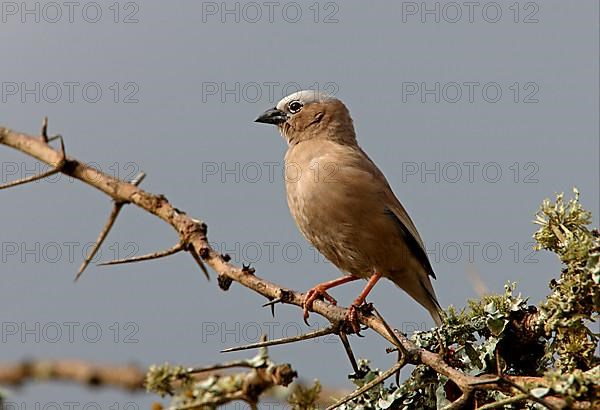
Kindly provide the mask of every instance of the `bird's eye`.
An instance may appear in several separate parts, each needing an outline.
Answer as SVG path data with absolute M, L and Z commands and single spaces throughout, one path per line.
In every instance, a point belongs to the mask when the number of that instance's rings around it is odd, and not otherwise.
M 294 114 L 300 111 L 303 106 L 303 105 L 301 102 L 297 101 L 291 101 L 293 102 L 289 103 L 289 111 L 293 114 Z

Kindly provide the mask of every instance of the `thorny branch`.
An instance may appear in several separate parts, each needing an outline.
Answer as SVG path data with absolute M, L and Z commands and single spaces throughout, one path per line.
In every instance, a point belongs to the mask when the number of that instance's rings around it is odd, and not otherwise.
M 0 384 L 18 386 L 29 380 L 56 380 L 71 381 L 91 386 L 110 386 L 117 387 L 132 391 L 142 389 L 145 376 L 145 371 L 141 368 L 133 365 L 123 366 L 96 364 L 80 360 L 73 360 L 64 359 L 60 360 L 29 360 L 16 363 L 0 363 Z
M 121 210 L 126 203 L 123 201 L 116 201 L 115 199 L 109 218 L 100 233 L 92 249 L 85 258 L 80 268 L 75 277 L 75 281 L 77 281 L 83 273 L 102 245 L 110 230 L 113 226 Z M 145 173 L 141 172 L 134 180 L 130 181 L 131 184 L 137 186 L 142 182 L 145 177 Z M 47 126 L 47 119 L 44 125 Z
M 49 146 L 45 122 L 42 136 L 36 137 L 0 127 L 0 143 L 25 153 L 53 167 L 55 172 L 61 172 L 97 189 L 109 196 L 118 204 L 132 203 L 145 211 L 158 217 L 170 225 L 178 232 L 181 242 L 203 269 L 203 261 L 217 273 L 219 286 L 226 291 L 233 281 L 264 296 L 270 300 L 277 300 L 285 304 L 302 306 L 303 294 L 285 288 L 254 275 L 254 269 L 245 266 L 239 267 L 229 262 L 227 255 L 223 255 L 210 246 L 207 236 L 207 226 L 201 221 L 192 218 L 171 205 L 165 196 L 152 194 L 143 190 L 134 184 L 117 179 L 64 154 L 64 146 L 58 151 Z M 535 399 L 522 385 L 546 385 L 543 378 L 508 376 L 500 378 L 494 375 L 472 376 L 454 368 L 443 360 L 441 356 L 417 346 L 403 334 L 390 332 L 388 326 L 377 316 L 360 312 L 358 318 L 361 324 L 379 334 L 403 353 L 401 361 L 385 373 L 386 377 L 396 372 L 405 364 L 424 364 L 456 384 L 462 393 L 459 399 L 447 408 L 458 408 L 468 401 L 476 390 L 501 391 L 516 395 L 527 394 L 529 399 Z M 333 326 L 340 326 L 347 313 L 347 309 L 317 300 L 313 306 L 313 311 L 330 321 Z M 548 408 L 553 409 L 564 408 L 567 404 L 562 398 L 550 397 L 542 404 Z
M 276 386 L 288 386 L 298 374 L 287 364 L 276 364 L 268 357 L 267 347 L 262 347 L 256 355 L 250 359 L 233 361 L 209 366 L 184 368 L 180 366 L 171 366 L 167 364 L 160 366 L 151 366 L 146 379 L 147 390 L 163 395 L 167 394 L 174 395 L 177 389 L 176 404 L 169 408 L 174 410 L 193 409 L 213 409 L 219 405 L 234 401 L 242 400 L 249 404 L 252 409 L 256 408 L 261 395 Z M 223 375 L 219 375 L 214 371 L 236 368 L 250 369 L 250 371 Z M 211 372 L 212 376 L 206 377 L 207 373 Z M 197 377 L 203 379 L 198 382 Z
M 166 366 L 154 366 L 149 374 L 143 367 L 132 364 L 128 365 L 112 365 L 95 363 L 82 360 L 61 359 L 57 360 L 27 360 L 11 363 L 0 363 L 0 385 L 5 385 L 19 387 L 30 381 L 55 381 L 72 382 L 91 387 L 110 387 L 123 389 L 131 392 L 143 390 L 148 387 L 149 377 L 156 383 L 157 373 Z M 182 369 L 192 384 L 209 384 L 216 379 L 223 386 L 227 380 L 241 380 L 242 391 L 235 390 L 236 384 L 232 385 L 232 390 L 227 397 L 212 397 L 213 400 L 243 400 L 253 404 L 257 401 L 258 396 L 266 392 L 269 388 L 279 385 L 286 385 L 297 375 L 288 364 L 275 364 L 271 362 L 265 349 L 252 359 L 235 361 L 203 367 Z M 219 374 L 218 370 L 234 368 L 235 366 L 252 370 L 235 373 Z M 210 402 L 210 397 L 203 397 L 205 406 Z M 198 408 L 193 406 L 189 408 Z

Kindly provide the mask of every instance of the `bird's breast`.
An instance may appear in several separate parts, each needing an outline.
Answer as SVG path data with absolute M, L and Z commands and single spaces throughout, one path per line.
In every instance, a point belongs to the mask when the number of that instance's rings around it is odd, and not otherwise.
M 296 155 L 287 155 L 285 167 L 285 182 L 287 193 L 287 199 L 290 211 L 299 229 L 303 235 L 314 247 L 339 268 L 344 271 L 352 273 L 360 272 L 368 274 L 364 266 L 357 267 L 357 260 L 364 260 L 358 256 L 360 250 L 356 243 L 356 230 L 361 221 L 353 220 L 357 217 L 352 210 L 357 210 L 357 203 L 358 195 L 347 182 L 343 176 L 344 171 L 336 161 L 332 160 L 330 155 L 307 155 L 311 153 L 301 152 Z
M 404 271 L 412 264 L 412 256 L 398 227 L 386 212 L 390 205 L 385 194 L 390 189 L 382 174 L 359 149 L 335 144 L 317 143 L 311 144 L 303 142 L 291 148 L 286 155 L 285 172 L 285 183 L 290 211 L 299 229 L 306 239 L 329 260 L 342 270 L 358 276 L 369 276 L 375 270 L 387 275 Z

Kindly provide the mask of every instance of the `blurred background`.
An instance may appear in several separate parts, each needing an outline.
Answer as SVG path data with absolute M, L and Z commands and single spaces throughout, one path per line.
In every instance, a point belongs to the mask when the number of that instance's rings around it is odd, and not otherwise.
M 333 93 L 345 102 L 353 115 L 360 144 L 380 167 L 419 228 L 438 277 L 434 284 L 442 306 L 461 306 L 478 295 L 471 277 L 475 271 L 490 292 L 502 292 L 505 282 L 517 281 L 518 289 L 535 304 L 548 294 L 547 283 L 561 271 L 557 258 L 546 252 L 532 252 L 533 217 L 541 200 L 578 187 L 583 205 L 594 213 L 594 225 L 598 226 L 599 196 L 598 2 L 570 2 L 370 2 L 347 1 L 287 2 L 2 2 L 0 30 L 1 79 L 0 124 L 20 131 L 38 134 L 43 116 L 49 116 L 49 132 L 63 134 L 68 154 L 126 180 L 143 170 L 148 174 L 142 188 L 166 195 L 173 205 L 208 223 L 210 241 L 238 264 L 250 262 L 260 276 L 300 292 L 339 273 L 308 245 L 297 230 L 287 208 L 282 175 L 286 144 L 273 127 L 252 123 L 257 116 L 286 95 L 305 87 Z M 73 277 L 110 212 L 110 199 L 89 187 L 60 175 L 45 180 L 0 192 L 0 282 L 1 362 L 49 358 L 75 358 L 106 363 L 147 365 L 165 362 L 193 366 L 253 356 L 252 352 L 222 355 L 220 349 L 259 340 L 261 333 L 275 339 L 308 331 L 298 308 L 278 307 L 273 318 L 263 298 L 235 284 L 224 293 L 213 279 L 208 283 L 188 254 L 134 265 L 103 267 L 91 265 L 77 284 Z M 157 396 L 42 382 L 4 391 L 8 401 L 28 409 L 69 401 L 115 410 L 148 407 Z M 291 362 L 304 381 L 319 378 L 326 387 L 352 388 L 346 376 L 352 371 L 341 345 L 333 337 L 269 349 L 275 362 Z M 139 255 L 172 246 L 178 238 L 169 226 L 129 205 L 123 212 L 94 262 Z M 369 297 L 392 325 L 407 332 L 432 327 L 428 313 L 392 284 L 384 281 Z M 7 147 L 0 147 L 0 184 L 48 169 Z M 382 340 L 368 331 L 365 338 L 350 338 L 356 354 L 385 369 L 391 364 Z M 353 300 L 363 283 L 343 285 L 333 293 L 344 306 Z M 326 324 L 312 314 L 312 329 Z

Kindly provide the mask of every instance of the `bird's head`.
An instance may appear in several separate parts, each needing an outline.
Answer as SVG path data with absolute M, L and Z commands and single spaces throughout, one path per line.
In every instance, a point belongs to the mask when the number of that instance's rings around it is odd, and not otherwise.
M 355 143 L 355 135 L 351 117 L 347 108 L 340 100 L 328 94 L 313 90 L 303 90 L 289 95 L 278 102 L 276 106 L 266 111 L 254 121 L 258 122 L 276 125 L 281 133 L 291 146 L 302 141 L 313 139 L 328 139 L 343 143 Z

